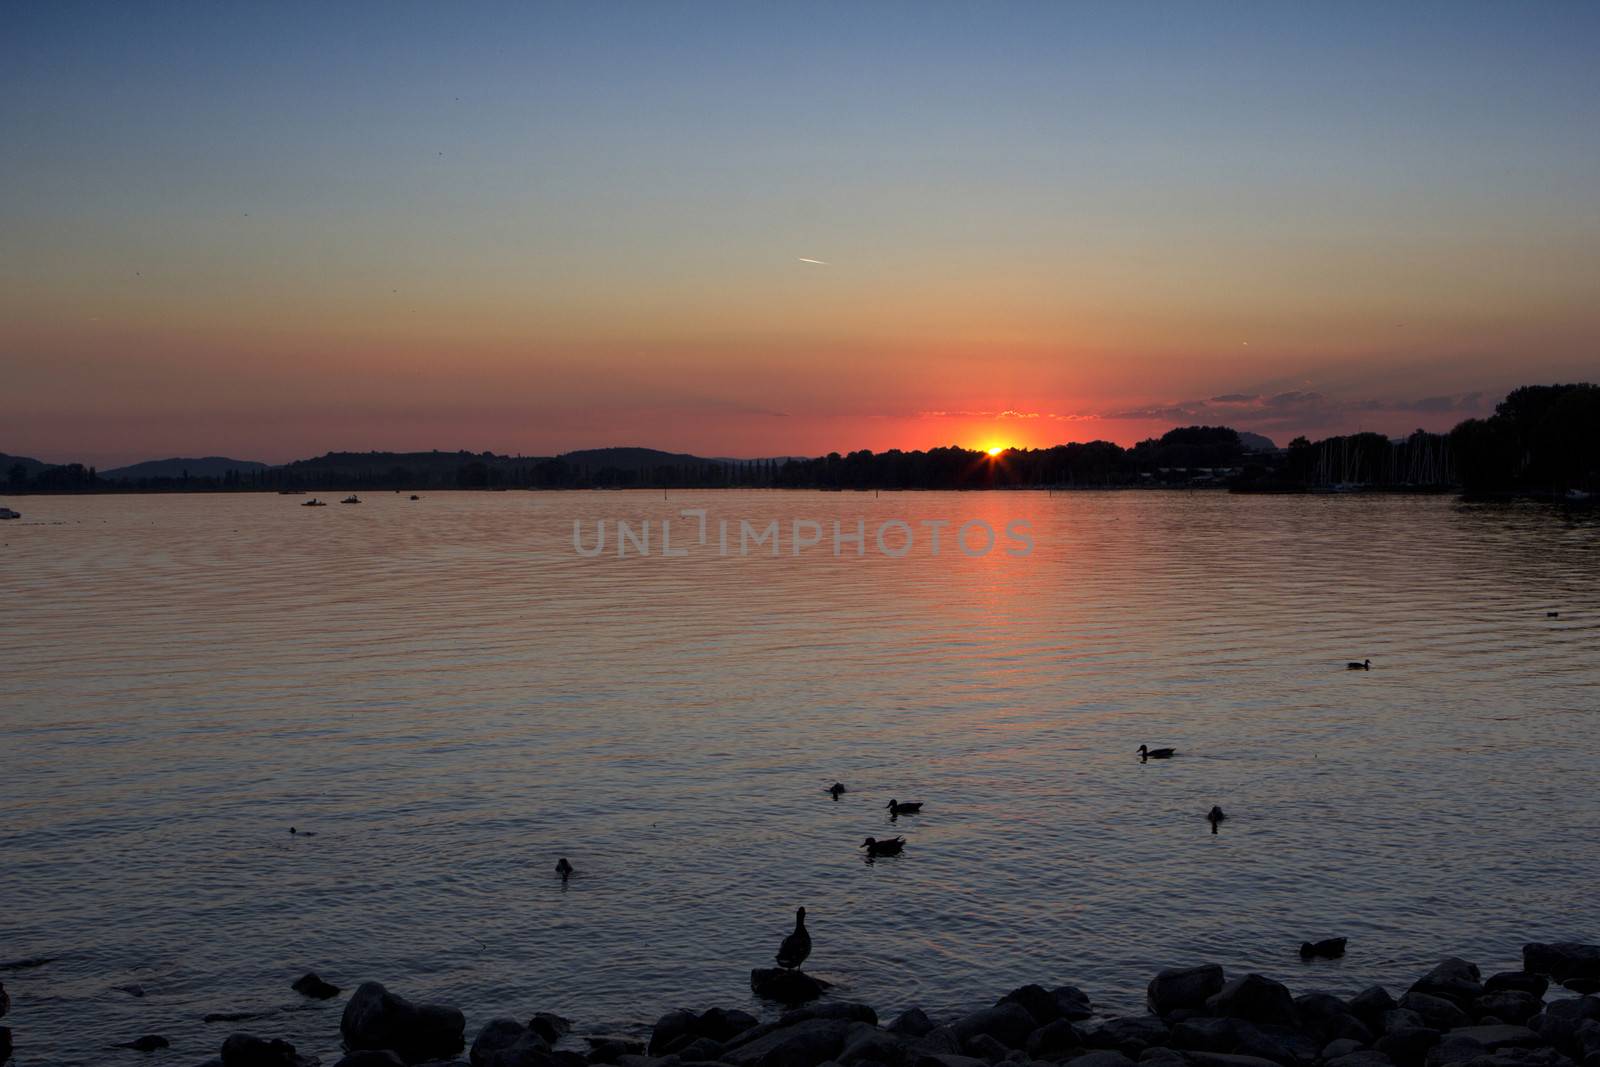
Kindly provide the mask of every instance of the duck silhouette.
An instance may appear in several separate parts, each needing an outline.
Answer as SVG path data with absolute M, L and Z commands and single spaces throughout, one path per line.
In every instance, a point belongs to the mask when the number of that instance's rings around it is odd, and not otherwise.
M 812 948 L 812 940 L 805 925 L 806 909 L 800 906 L 796 912 L 794 930 L 783 939 L 775 958 L 780 967 L 790 970 L 797 970 L 809 956 Z
M 831 794 L 833 799 L 837 801 L 840 795 L 847 792 L 847 788 L 841 783 L 836 781 L 825 791 Z
M 1220 806 L 1214 805 L 1207 814 L 1206 818 L 1211 825 L 1212 834 L 1218 833 L 1218 824 L 1226 819 L 1226 815 Z
M 1137 749 L 1142 761 L 1150 759 L 1169 759 L 1176 755 L 1176 749 L 1169 747 L 1152 749 L 1143 744 Z
M 905 841 L 904 837 L 897 837 L 890 839 L 879 840 L 868 836 L 860 847 L 865 848 L 869 858 L 897 855 L 904 851 Z
M 1299 951 L 1301 958 L 1306 961 L 1315 958 L 1337 959 L 1344 956 L 1348 938 L 1340 937 L 1322 940 L 1314 943 L 1310 942 L 1303 942 Z
M 1370 658 L 1360 662 L 1351 661 L 1347 663 L 1347 670 L 1366 670 L 1370 671 Z
M 923 806 L 922 802 L 913 802 L 901 803 L 892 797 L 886 805 L 892 816 L 918 814 Z
M 566 857 L 560 857 L 554 868 L 564 883 L 574 873 L 574 869 Z

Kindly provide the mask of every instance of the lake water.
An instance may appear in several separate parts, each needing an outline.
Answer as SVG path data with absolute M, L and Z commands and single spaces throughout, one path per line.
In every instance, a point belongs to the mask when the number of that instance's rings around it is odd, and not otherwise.
M 1209 961 L 1344 993 L 1376 980 L 1404 985 L 1444 953 L 1511 968 L 1525 939 L 1596 939 L 1600 809 L 1600 526 L 1538 506 L 1473 505 L 1442 497 L 1249 498 L 1213 493 L 527 493 L 375 495 L 359 506 L 310 509 L 288 496 L 34 497 L 8 501 L 26 518 L 1 525 L 0 958 L 56 957 L 40 969 L 6 972 L 20 1065 L 140 1060 L 102 1046 L 155 1031 L 171 1038 L 170 1061 L 203 1061 L 236 1028 L 279 1037 L 333 1062 L 341 1000 L 307 1006 L 287 985 L 309 968 L 349 990 L 365 978 L 466 1010 L 469 1039 L 491 1015 L 560 1011 L 586 1030 L 634 1029 L 674 1006 L 752 1006 L 747 972 L 770 961 L 797 905 L 807 906 L 816 947 L 807 969 L 886 1013 L 918 1003 L 934 1014 L 983 1005 L 1024 981 L 1076 983 L 1110 1011 L 1141 1009 L 1144 984 L 1160 966 Z M 816 519 L 828 533 L 802 555 L 717 555 L 715 534 L 679 559 L 575 553 L 572 521 L 671 519 L 676 546 L 694 526 L 679 510 L 701 506 L 716 520 Z M 1030 522 L 1031 555 L 929 553 L 922 520 Z M 920 538 L 904 559 L 880 554 L 871 531 L 901 518 Z M 868 523 L 866 557 L 831 552 L 832 520 Z M 1344 961 L 1303 965 L 1301 939 L 1348 935 Z M 905 855 L 867 865 L 856 845 L 887 833 L 908 838 Z M 206 1012 L 281 1008 L 258 1022 L 204 1025 Z M 883 806 L 891 795 L 927 806 L 892 825 Z M 1172 762 L 1138 762 L 1142 742 L 1179 747 Z M 1232 816 L 1214 836 L 1202 815 L 1216 802 Z M 580 873 L 564 887 L 551 867 L 564 854 Z M 851 789 L 836 804 L 822 790 L 837 778 Z

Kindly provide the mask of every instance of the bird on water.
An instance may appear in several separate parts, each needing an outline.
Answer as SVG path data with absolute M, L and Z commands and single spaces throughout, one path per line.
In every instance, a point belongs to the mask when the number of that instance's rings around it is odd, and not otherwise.
M 830 794 L 836 802 L 840 795 L 847 792 L 847 788 L 841 783 L 837 781 L 826 790 Z
M 893 816 L 918 814 L 923 806 L 922 802 L 913 802 L 901 803 L 892 797 L 886 806 Z
M 1218 805 L 1213 805 L 1206 817 L 1211 826 L 1213 834 L 1217 833 L 1218 825 L 1228 817 Z
M 1351 661 L 1347 663 L 1347 670 L 1366 670 L 1370 671 L 1371 662 L 1369 658 L 1361 662 Z
M 1176 755 L 1176 749 L 1169 747 L 1152 749 L 1143 744 L 1137 749 L 1142 761 L 1150 759 L 1169 759 Z
M 554 868 L 563 881 L 565 881 L 574 873 L 574 869 L 566 857 L 560 857 Z
M 797 908 L 794 930 L 784 938 L 776 955 L 776 961 L 780 967 L 796 971 L 809 956 L 812 946 L 811 938 L 805 926 L 806 911 L 804 907 Z
M 901 837 L 879 840 L 868 836 L 860 847 L 865 848 L 869 858 L 873 857 L 898 855 L 903 851 L 905 844 L 905 839 Z

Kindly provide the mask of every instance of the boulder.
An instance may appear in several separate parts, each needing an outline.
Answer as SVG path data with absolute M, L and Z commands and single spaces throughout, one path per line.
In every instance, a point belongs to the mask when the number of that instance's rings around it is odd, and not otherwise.
M 1171 1029 L 1171 1044 L 1183 1050 L 1229 1053 L 1237 1050 L 1236 1021 L 1231 1019 L 1201 1016 L 1177 1022 Z
M 1029 1035 L 1038 1027 L 1035 1019 L 1022 1005 L 1015 1002 L 1003 1002 L 992 1007 L 980 1010 L 963 1017 L 950 1024 L 952 1030 L 964 1045 L 980 1034 L 994 1038 L 1008 1049 L 1017 1049 L 1025 1047 Z
M 823 995 L 829 984 L 800 971 L 774 968 L 758 968 L 751 971 L 750 987 L 757 996 L 783 1004 L 799 1004 L 816 999 Z
M 1415 1011 L 1398 1007 L 1386 1013 L 1383 1021 L 1382 1032 L 1386 1033 L 1402 1029 L 1412 1029 L 1425 1028 L 1426 1024 L 1421 1015 Z
M 842 1019 L 820 1018 L 782 1026 L 748 1040 L 737 1040 L 723 1050 L 722 1061 L 735 1067 L 813 1067 L 825 1060 L 834 1059 L 843 1049 L 847 1035 L 856 1024 Z
M 405 1067 L 405 1061 L 393 1052 L 388 1050 L 361 1050 L 349 1054 L 338 1060 L 334 1067 Z
M 1352 1039 L 1341 1038 L 1330 1042 L 1320 1051 L 1319 1058 L 1324 1061 L 1337 1059 L 1360 1051 L 1363 1047 L 1361 1043 Z
M 236 1033 L 229 1036 L 222 1045 L 220 1058 L 223 1067 L 314 1067 L 318 1062 L 314 1057 L 303 1057 L 297 1054 L 294 1046 L 280 1039 L 268 1040 L 244 1033 Z
M 1160 1018 L 1152 1015 L 1112 1017 L 1084 1029 L 1084 1042 L 1090 1048 L 1116 1050 L 1131 1058 L 1136 1058 L 1148 1047 L 1170 1045 L 1172 1032 Z
M 994 1065 L 1004 1060 L 1013 1051 L 988 1034 L 978 1034 L 963 1043 L 967 1054 L 983 1060 Z
M 552 1046 L 563 1036 L 571 1031 L 572 1025 L 570 1021 L 559 1015 L 547 1012 L 538 1012 L 528 1021 L 527 1027 Z
M 502 1017 L 490 1020 L 482 1028 L 471 1045 L 470 1060 L 473 1067 L 545 1067 L 551 1047 L 542 1036 L 516 1019 Z
M 926 1053 L 915 1061 L 914 1067 L 988 1067 L 983 1060 L 955 1053 Z
M 1413 985 L 1409 991 L 1450 1000 L 1462 1008 L 1484 993 L 1480 972 L 1476 965 L 1464 960 L 1452 957 L 1443 960 Z
M 1578 1054 L 1578 1035 L 1586 1022 L 1600 1021 L 1600 998 L 1589 996 L 1554 1001 L 1546 1004 L 1543 1013 L 1530 1022 L 1530 1028 L 1539 1033 L 1545 1042 L 1571 1055 Z
M 1498 972 L 1484 982 L 1485 993 L 1505 991 L 1519 991 L 1528 993 L 1537 998 L 1543 998 L 1548 988 L 1549 982 L 1545 976 L 1527 971 Z
M 861 1026 L 847 1035 L 845 1044 L 836 1058 L 841 1065 L 866 1064 L 880 1064 L 896 1067 L 906 1061 L 909 1055 L 905 1040 L 890 1032 L 871 1026 Z
M 0 1026 L 0 1064 L 4 1064 L 11 1056 L 14 1049 L 12 1032 L 9 1027 Z
M 417 1004 L 390 992 L 380 983 L 368 982 L 361 985 L 346 1004 L 339 1027 L 349 1051 L 368 1049 L 394 1051 L 409 1062 L 452 1056 L 464 1046 L 465 1018 L 459 1010 L 441 1005 Z
M 1283 984 L 1253 973 L 1227 983 L 1223 989 L 1208 999 L 1207 1004 L 1213 1014 L 1264 1024 L 1292 1026 L 1296 1023 L 1294 1002 L 1287 988 Z
M 1519 990 L 1501 990 L 1494 992 L 1486 993 L 1473 1002 L 1473 1011 L 1479 1020 L 1492 1016 L 1508 1023 L 1524 1024 L 1544 1009 L 1543 999 L 1528 992 Z
M 893 1033 L 910 1038 L 922 1037 L 934 1028 L 931 1021 L 923 1010 L 917 1007 L 912 1007 L 903 1012 L 888 1025 L 887 1029 Z
M 1257 1057 L 1292 1067 L 1314 1063 L 1322 1045 L 1320 1041 L 1296 1029 L 1277 1026 L 1259 1026 L 1247 1022 L 1235 1021 L 1236 1054 Z
M 664 1055 L 667 1047 L 680 1039 L 692 1040 L 698 1033 L 698 1016 L 693 1012 L 678 1010 L 663 1014 L 655 1023 L 648 1046 L 648 1054 L 652 1056 Z
M 615 1035 L 595 1035 L 585 1038 L 590 1047 L 586 1060 L 592 1064 L 615 1064 L 620 1056 L 642 1054 L 646 1048 L 645 1043 L 641 1039 Z
M 1147 1049 L 1140 1056 L 1138 1062 L 1142 1067 L 1189 1067 L 1188 1061 L 1184 1057 L 1182 1053 L 1173 1049 L 1153 1046 Z
M 1315 1035 L 1322 1044 L 1341 1038 L 1353 1039 L 1363 1045 L 1369 1044 L 1374 1036 L 1369 1027 L 1356 1017 L 1349 1004 L 1334 995 L 1322 992 L 1312 992 L 1294 998 L 1295 1009 L 1301 1026 Z
M 1324 1067 L 1393 1067 L 1393 1062 L 1385 1055 L 1373 1049 L 1365 1049 L 1326 1061 Z
M 1387 1057 L 1398 1067 L 1421 1067 L 1429 1050 L 1439 1041 L 1439 1031 L 1424 1027 L 1392 1029 L 1374 1043 L 1374 1048 Z
M 1085 1047 L 1084 1034 L 1068 1019 L 1058 1019 L 1040 1027 L 1029 1035 L 1025 1047 L 1029 1057 L 1040 1060 L 1060 1060 L 1075 1051 Z
M 1383 986 L 1372 986 L 1363 990 L 1349 1001 L 1349 1006 L 1353 1014 L 1364 1023 L 1375 1033 L 1381 1033 L 1384 1028 L 1384 1018 L 1386 1013 L 1397 1008 L 1397 1003 Z
M 1148 1006 L 1151 1011 L 1165 1016 L 1177 1008 L 1202 1008 L 1211 997 L 1220 993 L 1224 987 L 1224 971 L 1220 966 L 1212 964 L 1194 967 L 1169 969 L 1159 972 L 1149 984 L 1147 991 Z
M 1056 1006 L 1061 1018 L 1078 1021 L 1090 1018 L 1094 1013 L 1092 1002 L 1088 995 L 1076 987 L 1070 986 L 1060 986 L 1051 990 L 1056 1002 Z
M 1527 1027 L 1518 1025 L 1498 1025 L 1494 1026 L 1471 1026 L 1450 1031 L 1444 1038 L 1470 1040 L 1487 1049 L 1494 1050 L 1513 1047 L 1533 1048 L 1545 1045 L 1544 1039 Z
M 967 1058 L 962 1049 L 961 1039 L 949 1025 L 942 1025 L 932 1029 L 925 1034 L 912 1040 L 911 1047 L 917 1054 L 934 1056 L 951 1055 Z
M 1548 976 L 1563 983 L 1572 978 L 1600 980 L 1600 945 L 1563 942 L 1559 943 L 1528 943 L 1523 947 L 1524 970 Z
M 1412 990 L 1400 999 L 1401 1008 L 1414 1012 L 1422 1018 L 1426 1027 L 1443 1031 L 1469 1026 L 1473 1021 L 1469 1015 L 1452 1000 L 1445 997 Z
M 1278 1067 L 1272 1061 L 1254 1056 L 1193 1051 L 1185 1051 L 1182 1055 L 1191 1067 Z
M 780 1018 L 779 1025 L 784 1026 L 813 1019 L 834 1019 L 852 1022 L 861 1022 L 875 1027 L 878 1020 L 876 1012 L 870 1005 L 858 1002 L 832 1001 L 827 1003 L 812 1005 L 787 1012 Z
M 701 1036 L 719 1042 L 725 1042 L 759 1024 L 757 1018 L 749 1013 L 741 1010 L 714 1007 L 704 1012 L 699 1016 L 695 1026 L 695 1032 Z
M 1112 1050 L 1095 1050 L 1072 1058 L 1064 1062 L 1081 1067 L 1133 1067 L 1133 1060 L 1120 1052 Z
M 999 1000 L 996 1006 L 1016 1002 L 1029 1012 L 1038 1027 L 1061 1018 L 1061 1012 L 1054 995 L 1041 986 L 1034 984 L 1030 984 L 1011 991 Z
M 313 972 L 308 972 L 290 985 L 293 990 L 312 999 L 323 1000 L 330 999 L 337 996 L 341 991 L 338 987 L 326 982 Z
M 695 1037 L 680 1047 L 675 1047 L 671 1054 L 677 1056 L 680 1062 L 712 1062 L 718 1060 L 723 1049 L 723 1044 L 706 1037 Z

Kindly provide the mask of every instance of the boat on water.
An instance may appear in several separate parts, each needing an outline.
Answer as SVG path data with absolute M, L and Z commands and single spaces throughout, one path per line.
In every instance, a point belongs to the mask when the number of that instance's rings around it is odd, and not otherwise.
M 305 507 L 322 507 L 327 505 L 318 499 L 313 498 L 309 500 L 301 502 L 300 506 Z
M 345 504 L 359 504 L 363 502 L 354 494 L 341 500 L 340 503 Z
M 6 507 L 0 507 L 0 520 L 20 519 L 22 514 Z

